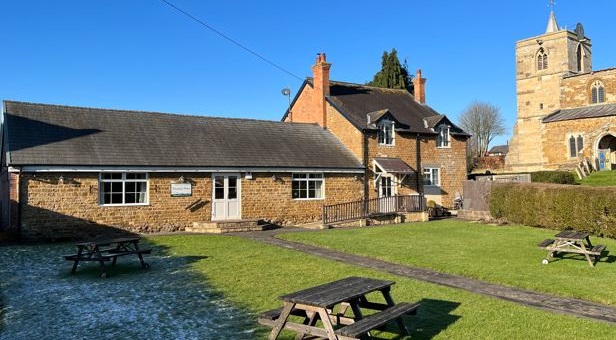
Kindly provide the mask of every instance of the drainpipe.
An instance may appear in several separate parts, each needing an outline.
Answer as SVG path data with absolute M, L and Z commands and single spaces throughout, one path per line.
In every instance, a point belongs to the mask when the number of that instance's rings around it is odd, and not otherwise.
M 416 136 L 416 165 L 417 169 L 416 182 L 416 188 L 420 195 L 420 205 L 422 210 L 424 210 L 426 206 L 423 206 L 423 202 L 425 201 L 424 197 L 423 186 L 421 186 L 421 191 L 420 188 L 420 177 L 422 173 L 421 168 L 421 149 L 420 145 L 421 141 L 420 136 L 418 133 Z
M 420 136 L 418 133 L 416 136 L 416 164 L 417 168 L 416 185 L 418 191 L 422 196 L 423 194 L 423 187 L 421 191 L 420 190 L 420 186 L 421 162 L 421 153 L 420 142 L 421 144 Z

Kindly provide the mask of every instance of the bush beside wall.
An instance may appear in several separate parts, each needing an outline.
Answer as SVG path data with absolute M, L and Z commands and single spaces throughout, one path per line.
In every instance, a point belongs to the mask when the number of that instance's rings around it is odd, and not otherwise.
M 571 229 L 590 232 L 595 235 L 616 238 L 616 188 L 610 187 L 593 187 L 536 183 L 495 183 L 492 187 L 489 200 L 490 212 L 494 218 L 503 219 L 509 222 L 560 230 Z
M 575 177 L 572 172 L 562 171 L 539 171 L 531 173 L 531 181 L 534 182 L 548 183 L 565 184 L 575 184 Z

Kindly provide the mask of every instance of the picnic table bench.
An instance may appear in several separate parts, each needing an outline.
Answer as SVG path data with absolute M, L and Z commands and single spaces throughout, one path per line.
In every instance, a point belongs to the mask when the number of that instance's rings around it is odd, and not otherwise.
M 297 340 L 307 336 L 315 336 L 330 339 L 355 340 L 370 335 L 370 331 L 381 328 L 391 321 L 396 321 L 403 334 L 410 334 L 402 319 L 403 315 L 415 314 L 420 304 L 416 303 L 404 303 L 395 304 L 390 294 L 390 290 L 394 282 L 360 277 L 350 277 L 282 296 L 283 308 L 263 312 L 258 319 L 260 324 L 273 327 L 268 339 L 272 340 L 277 338 L 283 328 L 297 332 Z M 366 294 L 380 291 L 386 303 L 379 303 L 368 301 Z M 362 309 L 377 310 L 374 314 L 364 317 Z M 289 316 L 297 316 L 304 319 L 301 324 L 290 320 Z M 320 319 L 322 327 L 315 326 Z M 346 313 L 351 309 L 352 317 Z M 335 329 L 334 326 L 342 326 Z
M 589 233 L 570 230 L 565 230 L 555 235 L 554 239 L 547 239 L 539 243 L 537 246 L 548 251 L 547 256 L 542 261 L 543 264 L 549 264 L 549 258 L 557 256 L 560 253 L 574 253 L 584 255 L 589 265 L 594 267 L 595 263 L 599 260 L 606 247 L 605 245 L 592 245 L 589 237 Z
M 105 263 L 110 261 L 114 267 L 118 257 L 129 255 L 137 255 L 139 259 L 142 268 L 146 269 L 150 266 L 144 260 L 142 255 L 151 253 L 151 249 L 140 249 L 138 244 L 140 239 L 139 237 L 120 237 L 122 238 L 102 239 L 98 239 L 76 244 L 78 250 L 76 254 L 66 255 L 63 258 L 68 261 L 73 261 L 72 274 L 76 272 L 79 262 L 84 261 L 94 261 L 100 263 L 101 271 L 100 277 L 104 278 L 107 277 L 107 272 L 105 267 Z

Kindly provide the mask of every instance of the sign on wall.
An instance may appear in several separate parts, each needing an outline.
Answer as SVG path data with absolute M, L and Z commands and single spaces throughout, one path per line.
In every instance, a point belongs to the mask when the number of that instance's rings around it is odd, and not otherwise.
M 185 197 L 192 196 L 192 184 L 190 183 L 172 183 L 171 186 L 171 197 Z

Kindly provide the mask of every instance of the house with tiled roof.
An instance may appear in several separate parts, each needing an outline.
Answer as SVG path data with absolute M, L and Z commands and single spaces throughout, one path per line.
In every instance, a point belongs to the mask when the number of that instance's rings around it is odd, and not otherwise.
M 331 66 L 324 53 L 318 55 L 315 64 L 312 68 L 313 76 L 306 79 L 282 119 L 286 122 L 316 123 L 337 137 L 354 155 L 365 168 L 364 197 L 370 199 L 396 195 L 423 194 L 426 199 L 447 207 L 451 206 L 456 193 L 462 193 L 462 183 L 466 178 L 467 170 L 466 145 L 470 135 L 457 126 L 446 116 L 437 112 L 426 103 L 426 80 L 419 69 L 414 80 L 415 96 L 403 89 L 390 89 L 330 80 L 329 75 Z
M 186 230 L 210 221 L 266 221 L 271 223 L 291 225 L 321 220 L 322 205 L 362 199 L 364 167 L 354 154 L 329 131 L 315 124 L 236 119 L 39 104 L 11 101 L 3 101 L 1 191 L 2 230 L 19 234 L 23 238 L 32 239 L 95 235 L 112 228 L 134 232 L 153 232 Z
M 521 40 L 516 43 L 517 118 L 506 160 L 508 171 L 515 172 L 546 170 L 571 170 L 587 160 L 598 170 L 616 170 L 616 68 L 597 70 L 592 69 L 592 44 L 590 39 L 585 33 L 582 24 L 576 24 L 574 31 L 558 26 L 554 12 L 552 11 L 544 34 Z

